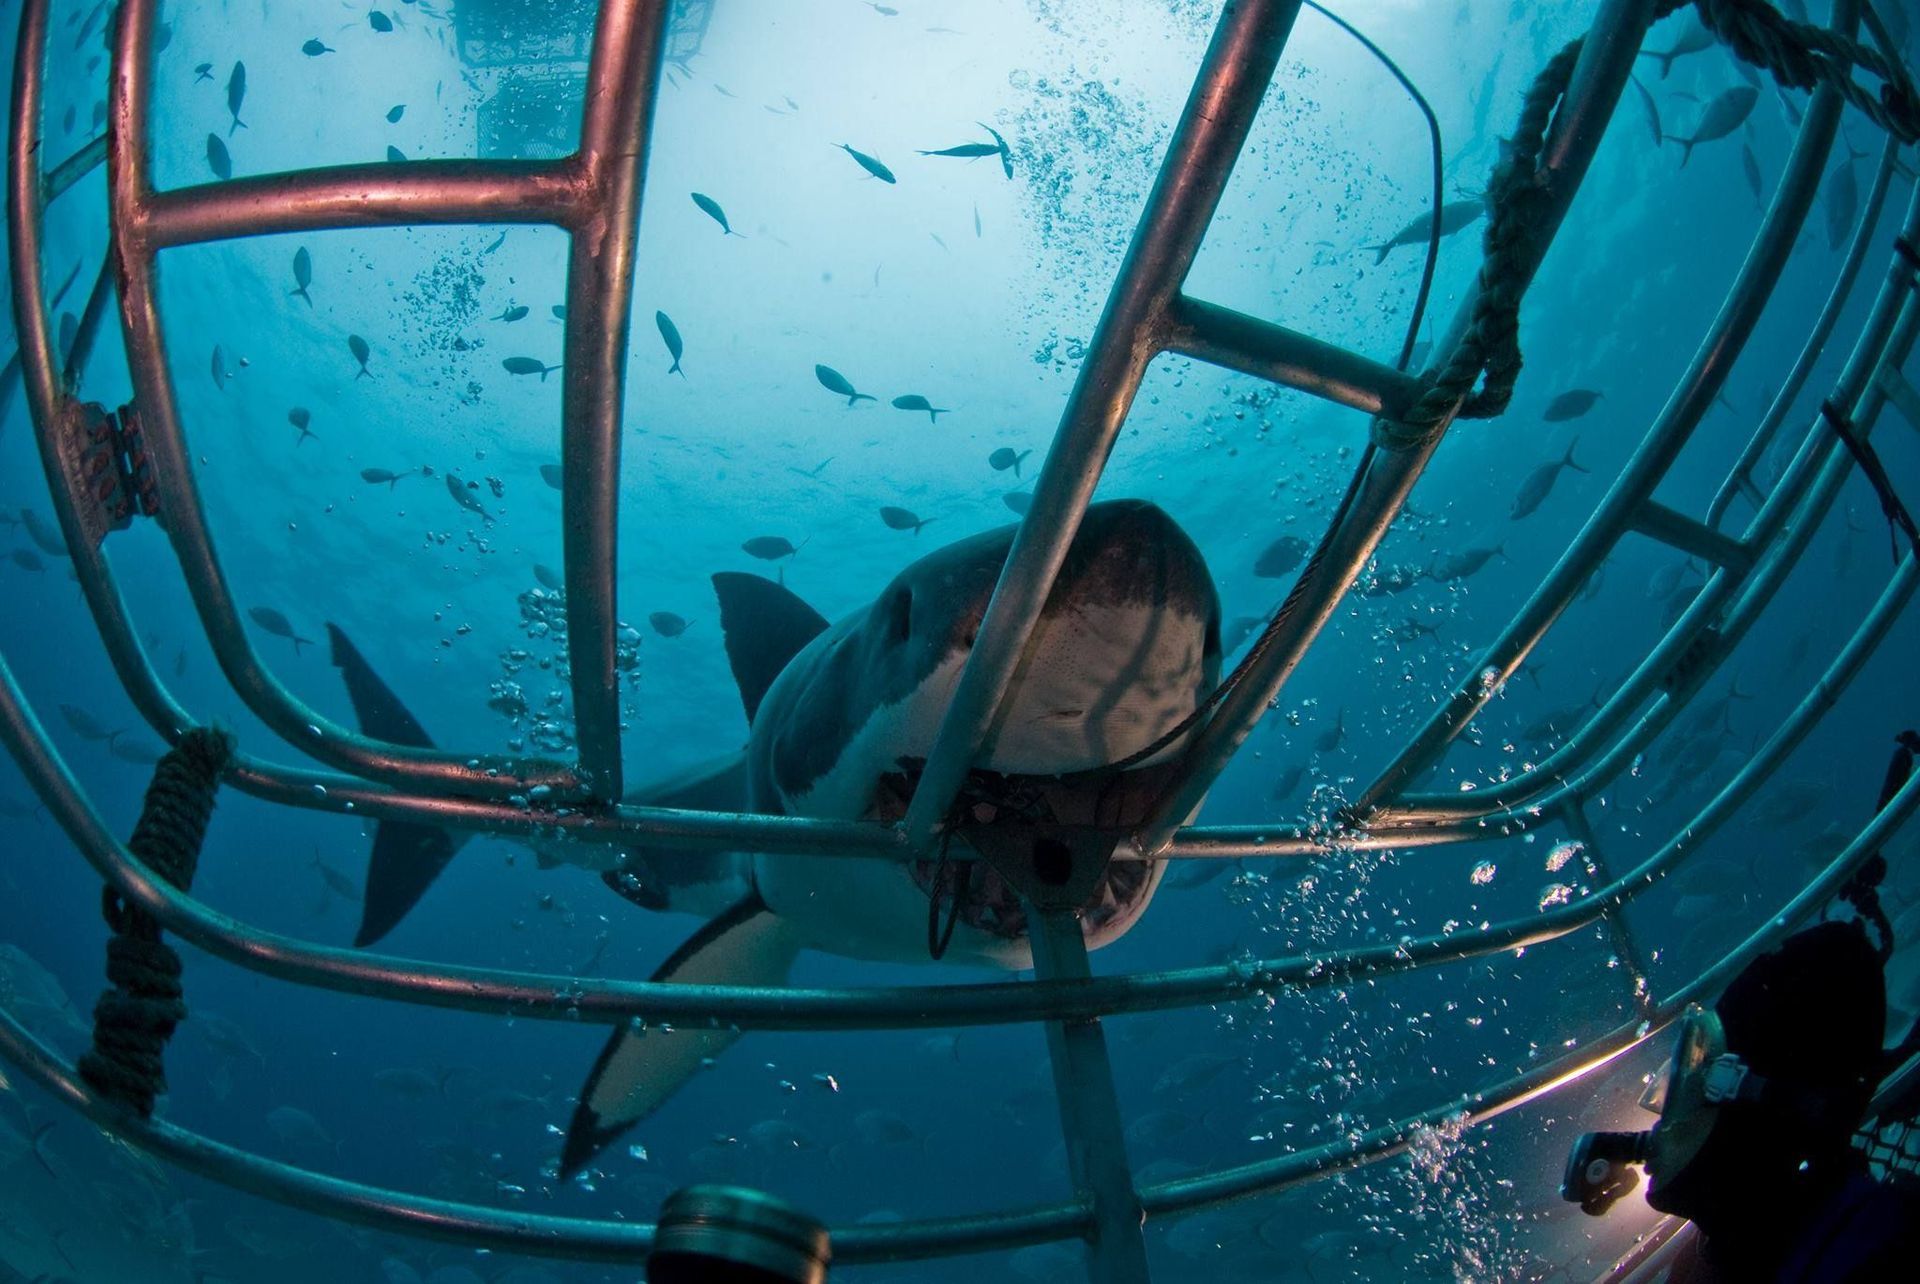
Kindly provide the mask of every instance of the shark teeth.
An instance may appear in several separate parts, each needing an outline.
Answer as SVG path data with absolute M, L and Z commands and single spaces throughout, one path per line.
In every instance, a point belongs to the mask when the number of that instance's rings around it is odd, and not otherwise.
M 938 874 L 941 884 L 938 895 L 944 913 L 951 909 L 954 895 L 958 892 L 960 922 L 1000 939 L 1018 939 L 1028 934 L 1027 909 L 1017 893 L 986 860 L 971 858 L 950 860 L 943 875 L 937 861 L 914 861 L 910 867 L 915 884 L 933 898 Z M 1083 929 L 1092 933 L 1136 909 L 1149 888 L 1154 863 L 1141 861 L 1113 861 L 1081 910 Z

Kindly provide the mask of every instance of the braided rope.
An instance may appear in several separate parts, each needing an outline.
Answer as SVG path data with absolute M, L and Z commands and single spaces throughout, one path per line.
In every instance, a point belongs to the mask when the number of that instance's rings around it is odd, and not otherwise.
M 1850 104 L 1904 144 L 1920 140 L 1920 108 L 1905 70 L 1870 46 L 1820 26 L 1793 22 L 1763 0 L 1694 0 L 1702 23 L 1723 41 L 1740 59 L 1770 72 L 1781 86 L 1806 90 L 1829 84 Z M 1856 67 L 1883 82 L 1877 91 L 1853 79 Z
M 93 1047 L 79 1059 L 79 1073 L 90 1086 L 147 1116 L 166 1087 L 162 1055 L 173 1030 L 185 1016 L 179 955 L 161 939 L 159 926 L 148 913 L 129 904 L 109 887 L 102 894 L 102 914 L 114 934 L 108 941 L 106 971 L 111 986 L 94 1005 Z M 181 891 L 190 889 L 220 778 L 234 753 L 234 738 L 227 732 L 206 728 L 191 730 L 158 764 L 128 849 L 148 868 Z

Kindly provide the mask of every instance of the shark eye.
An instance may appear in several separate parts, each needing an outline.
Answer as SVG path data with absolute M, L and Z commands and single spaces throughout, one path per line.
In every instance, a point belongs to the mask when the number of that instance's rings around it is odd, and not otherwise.
M 912 590 L 903 587 L 894 596 L 889 604 L 889 627 L 891 636 L 897 641 L 904 643 L 910 638 L 912 623 Z

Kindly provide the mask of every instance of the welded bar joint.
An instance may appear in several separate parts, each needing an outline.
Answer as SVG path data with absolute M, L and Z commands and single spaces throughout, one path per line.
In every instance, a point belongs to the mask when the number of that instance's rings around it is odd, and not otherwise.
M 1629 519 L 1630 528 L 1688 554 L 1743 574 L 1751 568 L 1755 560 L 1755 553 L 1741 541 L 1648 497 L 1636 507 Z

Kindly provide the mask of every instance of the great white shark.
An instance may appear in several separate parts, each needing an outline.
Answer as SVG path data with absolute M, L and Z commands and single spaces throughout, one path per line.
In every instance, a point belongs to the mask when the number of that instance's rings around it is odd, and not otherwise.
M 909 565 L 866 607 L 831 624 L 786 587 L 754 574 L 713 575 L 726 651 L 750 727 L 744 750 L 628 794 L 633 804 L 839 819 L 897 819 L 904 811 L 912 770 L 929 753 L 1018 530 L 1010 525 L 949 544 Z M 1118 499 L 1089 507 L 973 769 L 1043 784 L 1059 819 L 1091 819 L 1114 784 L 1100 769 L 1125 763 L 1122 778 L 1151 769 L 1179 749 L 1178 731 L 1216 687 L 1221 660 L 1219 601 L 1204 560 L 1191 538 L 1160 507 Z M 700 854 L 571 841 L 542 855 L 602 870 L 608 885 L 643 908 L 700 914 L 709 920 L 655 972 L 654 981 L 780 986 L 803 948 L 874 961 L 927 961 L 930 900 L 952 901 L 952 934 L 942 958 L 1014 969 L 1032 966 L 1024 903 L 985 860 L 943 869 L 936 862 L 741 853 Z M 580 1092 L 560 1162 L 563 1175 L 576 1173 L 607 1143 L 646 1116 L 738 1036 L 736 1031 L 623 1027 L 614 1030 Z M 376 828 L 357 945 L 378 941 L 418 901 L 464 839 L 428 824 L 382 821 Z M 328 625 L 332 652 L 365 733 L 400 744 L 430 746 L 423 729 L 339 628 Z M 1081 906 L 1080 923 L 1089 950 L 1111 943 L 1138 921 L 1161 880 L 1160 863 L 1115 860 Z

